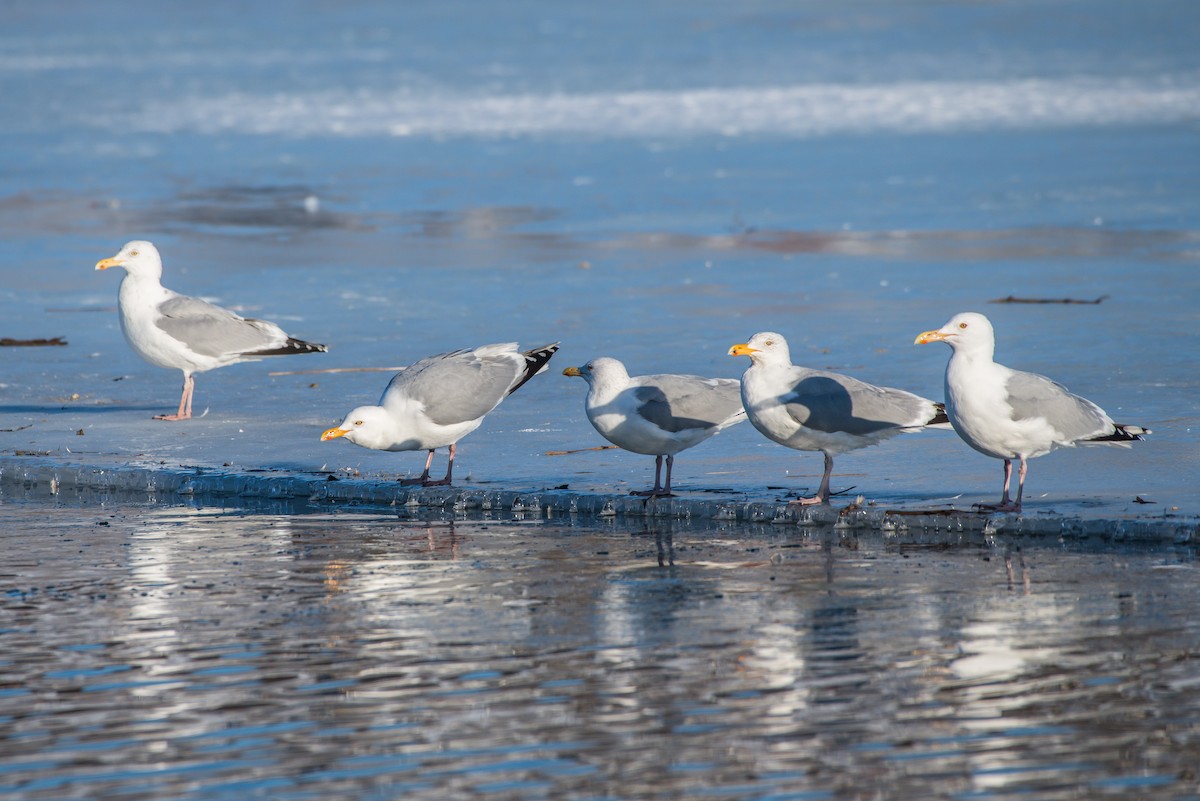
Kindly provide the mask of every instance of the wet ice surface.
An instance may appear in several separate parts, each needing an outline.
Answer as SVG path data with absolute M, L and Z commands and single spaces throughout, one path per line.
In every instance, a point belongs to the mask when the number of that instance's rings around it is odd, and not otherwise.
M 137 504 L 117 496 L 51 501 L 6 493 L 1 547 L 10 555 L 0 580 L 0 741 L 5 742 L 0 794 L 23 798 L 403 798 L 621 799 L 625 798 L 850 799 L 886 792 L 889 798 L 1186 798 L 1196 788 L 1200 584 L 1194 547 L 1117 548 L 1094 543 L 954 535 L 910 536 L 665 521 L 631 527 L 589 518 L 531 522 L 509 514 L 452 519 L 392 513 L 275 514 L 228 507 Z
M 724 351 L 760 328 L 782 330 L 793 342 L 797 361 L 940 397 L 945 348 L 912 348 L 911 337 L 963 308 L 986 308 L 1000 331 L 1000 357 L 1019 367 L 1045 372 L 1105 406 L 1117 419 L 1154 428 L 1154 437 L 1133 450 L 1079 449 L 1038 459 L 1032 464 L 1027 508 L 1036 512 L 1113 516 L 1159 514 L 1172 507 L 1196 515 L 1198 480 L 1194 406 L 1195 272 L 1176 250 L 1183 235 L 1065 231 L 898 234 L 783 232 L 707 238 L 618 232 L 589 240 L 564 230 L 522 210 L 479 209 L 446 215 L 427 228 L 284 230 L 280 237 L 186 234 L 164 244 L 169 284 L 278 321 L 299 337 L 333 344 L 331 354 L 225 368 L 199 376 L 195 407 L 210 414 L 183 426 L 148 419 L 177 405 L 179 375 L 144 364 L 128 351 L 115 320 L 116 276 L 89 273 L 91 262 L 116 250 L 109 241 L 82 246 L 65 261 L 36 250 L 10 263 L 21 270 L 5 302 L 8 335 L 67 337 L 69 348 L 4 349 L 4 455 L 109 469 L 128 463 L 310 473 L 324 469 L 377 478 L 416 474 L 422 455 L 375 453 L 316 438 L 354 405 L 375 401 L 387 380 L 386 372 L 272 376 L 271 371 L 396 366 L 448 348 L 515 339 L 529 346 L 562 340 L 551 369 L 508 400 L 461 444 L 458 477 L 463 486 L 554 487 L 621 493 L 651 483 L 652 459 L 608 451 L 549 457 L 545 453 L 603 445 L 583 415 L 584 384 L 561 376 L 561 368 L 604 354 L 620 356 L 635 371 L 738 376 L 744 365 Z M 946 504 L 996 500 L 1001 465 L 971 452 L 949 433 L 928 433 L 839 457 L 834 484 L 879 500 Z M 675 485 L 685 494 L 710 489 L 765 500 L 814 490 L 820 474 L 820 455 L 796 454 L 767 442 L 744 424 L 679 457 Z M 986 300 L 1011 295 L 1109 297 L 1099 306 L 986 306 Z M 982 264 L 967 261 L 1025 249 Z M 1157 502 L 1157 508 L 1133 505 L 1138 496 Z M 372 251 L 389 243 L 395 247 L 387 258 Z

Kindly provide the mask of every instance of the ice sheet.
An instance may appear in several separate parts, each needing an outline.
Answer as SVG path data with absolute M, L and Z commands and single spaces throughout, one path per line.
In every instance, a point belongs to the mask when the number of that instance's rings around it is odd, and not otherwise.
M 1195 127 L 1200 70 L 1193 4 L 1051 3 L 1046 6 L 878 2 L 841 10 L 821 4 L 605 4 L 603 8 L 536 3 L 399 9 L 350 3 L 293 12 L 273 3 L 185 10 L 146 3 L 49 9 L 26 5 L 0 36 L 0 115 L 6 122 L 0 160 L 0 337 L 66 337 L 68 347 L 0 349 L 0 467 L 95 470 L 200 468 L 239 481 L 253 471 L 388 480 L 420 471 L 421 454 L 379 454 L 316 438 L 353 406 L 378 398 L 388 374 L 364 372 L 276 375 L 271 372 L 397 366 L 439 351 L 492 341 L 563 342 L 549 370 L 507 401 L 459 448 L 462 485 L 519 492 L 557 487 L 615 497 L 652 481 L 652 459 L 613 451 L 545 455 L 604 444 L 583 416 L 583 383 L 560 376 L 561 368 L 607 353 L 637 371 L 738 376 L 745 365 L 724 352 L 759 329 L 785 332 L 799 361 L 940 398 L 945 349 L 911 347 L 912 337 L 965 309 L 985 310 L 997 325 L 999 360 L 1049 375 L 1155 435 L 1134 450 L 1074 449 L 1033 461 L 1026 496 L 1029 512 L 1088 520 L 1200 515 L 1196 356 L 1200 202 Z M 330 354 L 236 366 L 199 376 L 195 408 L 209 415 L 181 426 L 149 420 L 177 404 L 180 375 L 141 363 L 122 341 L 114 310 L 118 277 L 91 268 L 133 237 L 154 239 L 165 257 L 167 285 L 281 323 L 292 335 L 333 345 Z M 998 498 L 1001 466 L 937 431 L 840 457 L 833 485 L 888 505 L 961 505 Z M 788 452 L 742 425 L 679 457 L 674 483 L 687 497 L 773 504 L 816 486 L 821 456 Z M 1105 300 L 1095 305 L 990 305 L 1007 296 Z

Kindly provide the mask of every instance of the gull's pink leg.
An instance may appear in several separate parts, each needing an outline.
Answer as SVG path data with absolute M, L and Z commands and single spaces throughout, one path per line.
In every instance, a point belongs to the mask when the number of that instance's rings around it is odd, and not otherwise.
M 185 374 L 180 403 L 177 413 L 173 415 L 156 415 L 153 419 L 169 421 L 177 421 L 190 419 L 192 415 L 191 407 L 192 397 L 194 390 L 194 376 L 191 374 Z
M 1013 511 L 1020 511 L 1022 506 L 1023 488 L 1024 482 L 1027 472 L 1027 462 L 1025 457 L 1021 455 L 1018 475 L 1019 479 L 1017 496 Z
M 630 495 L 637 496 L 647 496 L 651 497 L 659 495 L 662 493 L 660 481 L 663 462 L 663 455 L 660 454 L 656 456 L 656 467 L 654 487 L 648 491 L 631 491 Z
M 830 500 L 830 482 L 833 465 L 833 459 L 832 455 L 828 453 L 824 453 L 824 472 L 820 486 L 816 495 L 810 498 L 801 498 L 796 500 L 788 501 L 789 505 L 802 505 L 800 506 L 823 504 L 829 504 Z
M 456 453 L 456 443 L 451 443 L 449 447 L 449 456 L 447 470 L 445 477 L 441 481 L 433 482 L 429 482 L 430 485 L 443 485 L 447 486 L 451 485 L 452 479 L 452 473 L 454 461 Z
M 399 481 L 403 485 L 414 485 L 419 484 L 424 485 L 428 482 L 429 476 L 429 472 L 432 462 L 434 454 L 434 449 L 429 449 L 423 473 L 420 477 L 413 479 L 403 479 Z
M 1010 489 L 1012 469 L 1012 463 L 1010 459 L 1004 459 L 1004 481 L 1001 501 L 998 505 L 984 504 L 974 504 L 981 510 L 1005 512 L 1019 512 L 1021 508 L 1021 498 L 1023 491 L 1023 484 L 1026 471 L 1026 462 L 1024 457 L 1020 457 L 1018 494 L 1015 503 L 1010 499 Z
M 194 394 L 195 382 L 194 374 L 189 374 L 187 378 L 186 399 L 186 409 L 184 413 L 185 418 L 192 418 L 192 406 Z

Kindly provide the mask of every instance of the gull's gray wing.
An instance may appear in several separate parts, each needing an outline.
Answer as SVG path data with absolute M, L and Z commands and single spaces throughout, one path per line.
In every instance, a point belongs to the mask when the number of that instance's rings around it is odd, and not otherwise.
M 841 374 L 818 371 L 805 370 L 789 392 L 779 398 L 793 419 L 807 428 L 828 433 L 841 432 L 861 436 L 870 435 L 891 428 L 901 428 L 923 425 L 921 418 L 926 411 L 932 416 L 933 402 L 906 391 L 873 385 Z
M 287 339 L 286 334 L 273 323 L 244 318 L 198 298 L 179 295 L 159 304 L 156 326 L 172 337 L 180 341 L 197 354 L 212 357 L 251 353 L 279 345 Z
M 1055 430 L 1064 434 L 1067 440 L 1074 441 L 1109 432 L 1113 429 L 1113 423 L 1099 406 L 1088 400 L 1070 393 L 1066 388 L 1046 377 L 1032 373 L 1012 370 L 1004 386 L 1008 393 L 1007 401 L 1012 409 L 1012 420 L 1044 418 Z
M 394 376 L 381 398 L 380 405 L 387 409 L 400 395 L 421 402 L 429 419 L 439 425 L 449 425 L 481 418 L 493 409 L 506 395 L 515 378 L 525 365 L 525 357 L 515 351 L 510 354 L 481 354 L 477 351 L 460 350 L 423 359 Z
M 674 433 L 689 429 L 704 429 L 720 426 L 741 409 L 740 382 L 734 379 L 710 379 L 697 376 L 677 375 L 656 375 L 637 378 L 639 385 L 633 392 L 638 402 L 637 413 L 661 429 Z

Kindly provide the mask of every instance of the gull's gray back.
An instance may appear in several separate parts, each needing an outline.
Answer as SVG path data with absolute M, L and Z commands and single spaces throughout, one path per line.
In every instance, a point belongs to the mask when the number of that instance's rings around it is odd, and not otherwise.
M 480 418 L 489 412 L 502 400 L 518 373 L 517 359 L 485 355 L 482 359 L 470 351 L 460 350 L 427 358 L 416 363 L 394 376 L 381 398 L 380 405 L 387 408 L 395 393 L 401 393 L 423 404 L 427 416 L 438 425 L 450 425 Z
M 1038 417 L 1045 418 L 1050 425 L 1071 441 L 1087 438 L 1108 432 L 1112 427 L 1112 423 L 1100 407 L 1090 401 L 1072 394 L 1064 387 L 1048 378 L 1037 374 L 1013 370 L 1005 384 L 1014 420 Z
M 674 433 L 689 429 L 718 427 L 741 409 L 740 382 L 734 379 L 711 379 L 695 376 L 671 375 L 656 375 L 637 378 L 639 385 L 634 391 L 639 404 L 638 413 L 659 428 Z
M 813 430 L 825 432 L 843 432 L 855 435 L 865 436 L 891 428 L 903 428 L 924 424 L 921 419 L 927 410 L 931 417 L 933 410 L 932 402 L 903 390 L 875 386 L 844 375 L 806 369 L 791 391 L 781 398 L 791 416 L 802 425 Z
M 162 331 L 186 344 L 189 349 L 204 356 L 217 357 L 260 350 L 280 340 L 283 332 L 272 323 L 242 318 L 226 310 L 197 298 L 186 296 L 176 296 L 158 306 L 159 318 L 154 322 Z

